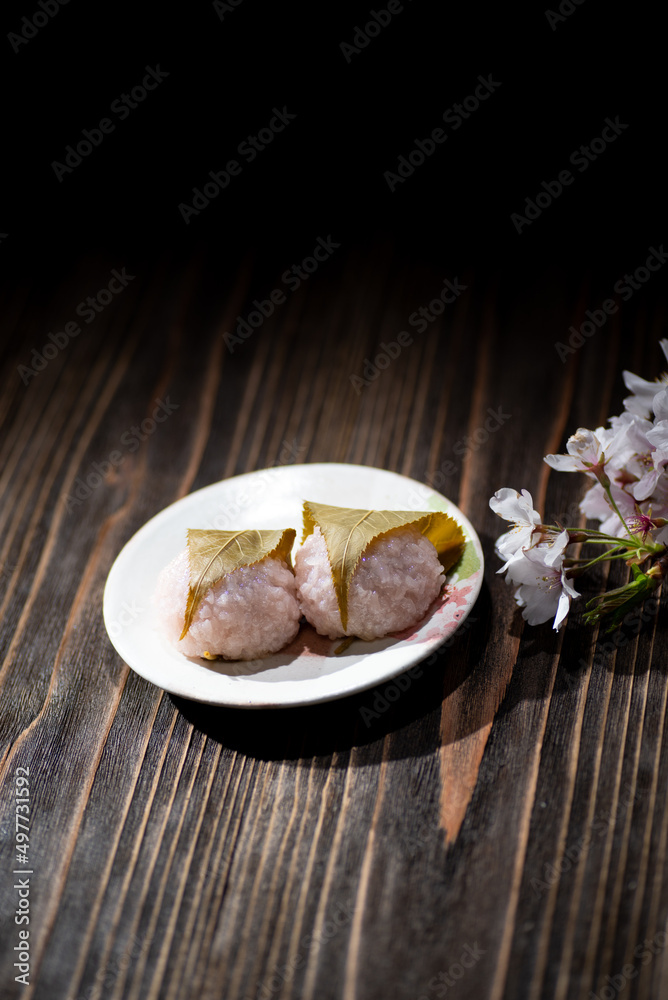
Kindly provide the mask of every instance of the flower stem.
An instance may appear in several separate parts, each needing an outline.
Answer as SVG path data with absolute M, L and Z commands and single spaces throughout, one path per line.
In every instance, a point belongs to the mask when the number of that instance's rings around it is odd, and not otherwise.
M 601 555 L 590 560 L 580 559 L 566 559 L 564 565 L 568 567 L 566 573 L 567 577 L 580 576 L 597 563 L 622 559 L 626 561 L 628 553 L 626 551 L 611 555 L 607 552 L 601 553 Z
M 607 485 L 603 485 L 611 506 L 620 519 L 628 535 L 632 537 L 632 534 L 621 513 L 612 495 L 610 483 L 609 480 Z
M 583 544 L 592 545 L 608 545 L 612 543 L 615 543 L 613 547 L 620 547 L 621 543 L 619 539 L 614 539 L 610 537 L 602 537 L 604 538 L 590 539 L 586 538 L 582 540 Z M 623 541 L 624 547 L 628 549 L 628 546 L 626 540 Z M 631 543 L 635 548 L 636 543 L 632 541 Z
M 611 554 L 608 550 L 595 557 L 588 559 L 585 557 L 573 557 L 565 559 L 565 565 L 569 565 L 577 563 L 582 563 L 584 569 L 602 561 L 610 561 L 616 559 L 626 559 L 629 554 L 625 551 L 620 551 L 619 553 Z

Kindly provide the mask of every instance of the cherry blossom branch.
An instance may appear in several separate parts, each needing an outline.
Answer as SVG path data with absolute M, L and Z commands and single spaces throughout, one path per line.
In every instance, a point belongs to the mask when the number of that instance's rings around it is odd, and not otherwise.
M 567 616 L 572 600 L 580 596 L 570 581 L 600 563 L 625 560 L 633 578 L 624 585 L 588 601 L 583 619 L 590 624 L 608 618 L 615 629 L 629 608 L 641 602 L 647 594 L 657 589 L 668 575 L 668 373 L 651 382 L 625 371 L 622 376 L 631 393 L 624 401 L 625 412 L 608 420 L 610 426 L 589 430 L 581 427 L 567 440 L 567 454 L 545 456 L 545 462 L 556 471 L 581 472 L 592 482 L 579 507 L 586 519 L 600 522 L 600 528 L 569 528 L 543 524 L 528 490 L 499 489 L 490 500 L 490 507 L 513 526 L 496 540 L 496 553 L 505 562 L 499 571 L 514 588 L 514 598 L 528 624 L 538 624 L 554 618 L 553 627 L 559 629 Z M 606 546 L 606 550 L 593 557 L 566 555 L 567 546 L 577 544 Z M 668 338 L 659 343 L 668 362 Z

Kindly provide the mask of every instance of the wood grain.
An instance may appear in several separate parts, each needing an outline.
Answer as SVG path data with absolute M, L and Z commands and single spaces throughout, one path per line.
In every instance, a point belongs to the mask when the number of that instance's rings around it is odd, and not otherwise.
M 525 628 L 500 577 L 492 546 L 500 528 L 487 498 L 503 485 L 530 489 L 541 510 L 577 522 L 580 477 L 554 475 L 540 460 L 578 426 L 595 426 L 621 407 L 623 367 L 654 377 L 664 313 L 652 297 L 626 307 L 564 365 L 553 346 L 601 295 L 595 281 L 572 283 L 546 271 L 519 297 L 499 271 L 468 274 L 466 292 L 359 392 L 351 381 L 437 292 L 447 274 L 442 267 L 413 263 L 383 241 L 370 248 L 348 247 L 287 299 L 248 340 L 230 352 L 222 335 L 280 280 L 280 271 L 244 257 L 236 271 L 223 273 L 214 253 L 152 261 L 94 324 L 24 385 L 16 369 L 117 261 L 91 257 L 36 295 L 22 285 L 6 290 L 0 400 L 0 745 L 2 997 L 32 1000 L 178 1000 L 456 998 L 587 1000 L 629 965 L 636 971 L 620 996 L 660 999 L 668 989 L 664 944 L 643 963 L 643 941 L 663 942 L 668 918 L 666 782 L 668 778 L 666 600 L 610 651 L 582 623 L 576 606 L 564 631 Z M 487 559 L 484 587 L 469 623 L 386 710 L 368 713 L 384 688 L 311 708 L 256 712 L 206 707 L 169 696 L 128 670 L 109 643 L 100 614 L 104 582 L 119 548 L 155 513 L 194 489 L 230 476 L 278 464 L 337 460 L 388 468 L 425 482 L 436 481 L 478 527 Z M 14 980 L 14 773 L 18 765 L 31 768 L 30 986 Z M 177 409 L 132 447 L 133 430 L 167 397 Z M 110 465 L 83 500 L 70 500 L 98 463 Z M 497 429 L 482 434 L 490 412 L 505 414 Z

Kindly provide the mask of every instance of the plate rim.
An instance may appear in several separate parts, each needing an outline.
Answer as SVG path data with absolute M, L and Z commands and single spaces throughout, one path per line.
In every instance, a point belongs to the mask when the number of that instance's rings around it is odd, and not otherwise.
M 315 462 L 271 466 L 238 474 L 206 485 L 172 502 L 148 519 L 123 545 L 113 562 L 106 579 L 103 595 L 103 618 L 108 638 L 117 653 L 132 671 L 161 690 L 178 698 L 218 707 L 254 709 L 301 707 L 345 698 L 389 682 L 431 655 L 458 632 L 478 599 L 484 577 L 484 555 L 479 536 L 469 520 L 454 502 L 429 485 L 398 472 L 374 466 L 335 462 Z M 432 645 L 416 644 L 415 648 L 403 647 L 402 662 L 390 666 L 380 679 L 359 678 L 352 684 L 344 685 L 341 690 L 318 692 L 289 697 L 291 687 L 312 683 L 318 678 L 284 680 L 280 682 L 283 695 L 279 700 L 265 696 L 257 699 L 236 697 L 232 688 L 217 696 L 200 696 L 187 690 L 187 684 L 165 686 L 158 682 L 150 670 L 145 672 L 119 646 L 123 646 L 122 635 L 112 637 L 109 626 L 115 622 L 111 617 L 111 601 L 117 579 L 125 564 L 136 548 L 141 546 L 146 535 L 153 534 L 162 520 L 170 520 L 181 507 L 191 505 L 196 499 L 221 488 L 271 472 L 281 475 L 304 471 L 315 474 L 320 467 L 330 470 L 338 468 L 356 472 L 373 473 L 403 481 L 407 485 L 429 490 L 428 502 L 436 497 L 445 502 L 459 521 L 473 545 L 480 562 L 472 577 L 477 575 L 454 629 L 440 641 Z M 273 685 L 264 685 L 264 692 L 272 690 Z M 337 672 L 323 676 L 328 678 L 341 675 Z M 220 674 L 222 684 L 228 675 Z M 375 651 L 382 654 L 388 650 Z

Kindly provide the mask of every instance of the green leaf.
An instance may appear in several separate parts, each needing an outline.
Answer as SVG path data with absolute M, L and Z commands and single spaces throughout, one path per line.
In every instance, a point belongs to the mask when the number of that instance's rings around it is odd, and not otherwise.
M 407 527 L 414 527 L 432 542 L 446 571 L 461 557 L 464 548 L 465 538 L 461 528 L 453 518 L 441 511 L 380 511 L 344 508 L 306 501 L 303 508 L 304 525 L 302 544 L 318 525 L 325 539 L 343 630 L 347 628 L 348 610 L 347 601 L 350 582 L 363 553 L 372 542 L 392 531 Z
M 475 573 L 480 567 L 480 561 L 472 541 L 467 540 L 464 551 L 460 559 L 457 563 L 454 568 L 457 574 L 458 581 L 463 581 Z
M 283 560 L 291 569 L 291 552 L 297 532 L 292 528 L 286 529 L 264 530 L 224 531 L 200 529 L 188 529 L 188 550 L 190 570 L 189 590 L 181 639 L 185 637 L 206 593 L 226 576 L 240 567 L 253 565 L 268 557 L 275 557 Z
M 587 625 L 605 621 L 608 625 L 605 634 L 610 634 L 620 628 L 630 610 L 644 601 L 648 594 L 654 591 L 660 585 L 660 579 L 641 572 L 636 565 L 632 565 L 631 569 L 634 579 L 626 584 L 596 597 L 587 602 L 586 609 L 583 619 Z

